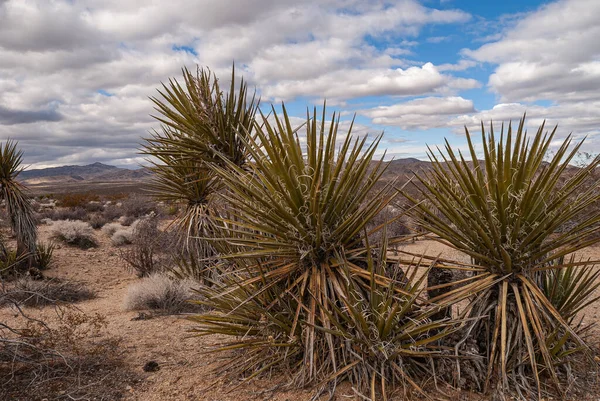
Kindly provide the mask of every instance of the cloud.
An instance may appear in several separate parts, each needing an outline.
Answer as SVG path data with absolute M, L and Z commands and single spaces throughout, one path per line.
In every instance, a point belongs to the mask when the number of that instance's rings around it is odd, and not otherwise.
M 370 117 L 375 124 L 397 126 L 405 130 L 416 130 L 436 128 L 447 126 L 450 116 L 473 112 L 475 109 L 472 101 L 459 97 L 427 97 L 413 100 L 388 106 L 382 106 L 368 110 L 362 111 L 361 114 Z
M 26 124 L 43 121 L 59 121 L 64 117 L 54 109 L 34 111 L 32 110 L 17 110 L 6 108 L 0 105 L 0 123 L 4 125 L 22 124 Z
M 522 18 L 498 40 L 484 45 L 474 50 L 464 50 L 462 54 L 476 61 L 497 64 L 496 69 L 489 79 L 488 85 L 505 102 L 546 100 L 557 101 L 579 101 L 585 99 L 598 99 L 600 92 L 600 40 L 600 26 L 597 19 L 600 14 L 600 2 L 593 0 L 562 0 L 544 6 Z
M 560 140 L 570 134 L 578 141 L 587 137 L 585 149 L 597 151 L 600 147 L 600 101 L 588 101 L 584 102 L 573 102 L 544 106 L 519 103 L 501 103 L 488 110 L 483 110 L 474 114 L 466 114 L 455 117 L 448 122 L 448 126 L 452 128 L 456 133 L 464 133 L 465 126 L 472 132 L 480 132 L 482 120 L 487 127 L 492 122 L 498 129 L 503 123 L 506 127 L 511 122 L 515 127 L 526 112 L 526 128 L 531 132 L 535 132 L 541 124 L 545 122 L 545 130 L 550 131 L 557 125 L 556 138 Z
M 157 125 L 150 116 L 152 105 L 148 97 L 156 94 L 156 88 L 170 77 L 179 77 L 181 67 L 208 66 L 222 79 L 225 88 L 233 60 L 251 86 L 258 89 L 263 101 L 330 98 L 332 104 L 372 96 L 423 96 L 429 94 L 451 94 L 477 85 L 476 81 L 452 76 L 457 69 L 436 67 L 432 63 L 407 60 L 419 43 L 421 30 L 435 24 L 463 24 L 472 17 L 461 10 L 438 10 L 413 0 L 364 2 L 357 0 L 309 0 L 301 2 L 289 0 L 256 0 L 245 2 L 234 0 L 205 0 L 200 7 L 194 0 L 147 1 L 142 4 L 133 0 L 9 0 L 0 2 L 0 140 L 10 137 L 18 139 L 25 152 L 26 161 L 37 166 L 70 163 L 104 162 L 125 165 L 141 161 L 137 151 L 141 137 Z
M 442 87 L 449 82 L 449 78 L 439 73 L 435 66 L 429 62 L 420 67 L 411 67 L 404 69 L 376 69 L 368 70 L 346 69 L 321 75 L 317 78 L 305 80 L 286 80 L 264 87 L 263 92 L 266 96 L 278 99 L 287 99 L 318 94 L 327 98 L 346 98 L 380 95 L 406 96 L 430 93 Z

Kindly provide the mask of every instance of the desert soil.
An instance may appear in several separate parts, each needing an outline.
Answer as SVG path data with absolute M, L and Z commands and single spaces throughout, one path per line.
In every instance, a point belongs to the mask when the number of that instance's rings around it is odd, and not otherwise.
M 189 331 L 194 325 L 184 315 L 170 316 L 155 316 L 147 320 L 134 320 L 140 313 L 123 310 L 123 302 L 128 286 L 138 280 L 119 257 L 119 251 L 101 231 L 97 229 L 96 236 L 100 244 L 99 248 L 84 250 L 62 245 L 55 252 L 54 266 L 44 274 L 48 277 L 81 281 L 98 294 L 96 298 L 75 304 L 77 308 L 87 314 L 98 313 L 105 316 L 108 324 L 103 333 L 107 336 L 120 339 L 121 363 L 82 384 L 89 385 L 89 391 L 70 394 L 68 390 L 53 389 L 46 394 L 39 388 L 28 389 L 9 399 L 20 400 L 50 400 L 54 399 L 75 400 L 110 400 L 117 399 L 147 401 L 171 400 L 236 401 L 250 400 L 299 401 L 311 399 L 312 391 L 273 391 L 276 380 L 258 380 L 248 384 L 225 382 L 213 373 L 213 368 L 227 355 L 205 353 L 208 348 L 217 339 L 209 337 L 192 337 Z M 462 257 L 433 241 L 420 240 L 405 246 L 406 250 L 419 254 L 425 251 L 430 255 Z M 39 308 L 25 308 L 29 315 L 52 321 L 56 311 L 51 307 Z M 457 400 L 483 399 L 468 392 L 454 392 L 450 399 Z M 6 308 L 0 310 L 0 321 L 14 321 L 14 311 Z M 342 386 L 335 399 L 353 399 L 351 389 Z M 156 361 L 161 368 L 155 372 L 144 372 L 143 367 L 148 361 Z M 586 314 L 589 321 L 598 321 L 598 308 L 589 307 Z M 588 249 L 584 252 L 586 256 L 600 256 L 600 247 Z M 50 227 L 42 225 L 40 232 L 41 239 L 48 239 Z M 598 348 L 600 336 L 594 334 L 594 347 Z

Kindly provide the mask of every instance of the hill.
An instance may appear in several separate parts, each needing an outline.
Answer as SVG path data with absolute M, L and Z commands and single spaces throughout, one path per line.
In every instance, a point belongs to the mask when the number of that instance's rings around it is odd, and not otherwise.
M 48 183 L 74 183 L 78 182 L 82 183 L 105 182 L 117 182 L 146 180 L 152 175 L 147 169 L 143 168 L 135 170 L 130 170 L 97 162 L 92 164 L 82 166 L 76 165 L 72 165 L 40 169 L 25 170 L 19 175 L 19 179 L 26 184 L 33 185 Z

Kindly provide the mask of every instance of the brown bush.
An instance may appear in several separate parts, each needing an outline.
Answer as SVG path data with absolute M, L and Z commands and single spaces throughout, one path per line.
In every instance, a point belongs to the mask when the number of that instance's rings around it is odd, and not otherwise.
M 134 195 L 123 201 L 122 200 L 122 204 L 123 212 L 124 216 L 129 217 L 138 218 L 143 217 L 151 213 L 151 212 L 158 213 L 159 209 L 154 201 L 150 198 L 137 195 Z
M 192 290 L 198 286 L 197 282 L 187 279 L 182 280 L 178 279 L 173 279 L 163 274 L 152 274 L 131 285 L 128 290 L 124 303 L 125 310 L 143 310 L 147 309 L 156 310 L 167 313 L 179 313 L 187 311 L 198 311 L 200 306 L 187 302 L 198 295 Z
M 100 197 L 96 194 L 88 193 L 73 193 L 69 194 L 65 194 L 57 196 L 57 200 L 59 201 L 59 205 L 63 207 L 69 207 L 73 208 L 78 207 L 84 207 L 92 201 L 100 201 Z
M 122 367 L 122 355 L 119 351 L 120 338 L 105 336 L 106 319 L 100 314 L 90 315 L 70 309 L 61 308 L 57 309 L 56 319 L 48 323 L 31 318 L 21 312 L 20 327 L 14 328 L 0 325 L 0 399 L 22 400 L 43 399 L 119 399 L 125 385 L 122 381 L 127 380 L 126 372 Z M 111 380 L 111 386 L 102 385 L 102 380 Z
M 41 211 L 37 217 L 40 221 L 41 219 L 48 218 L 54 221 L 61 220 L 75 220 L 86 221 L 90 218 L 86 209 L 82 207 L 70 207 L 68 208 L 60 208 Z
M 0 299 L 5 304 L 15 303 L 31 307 L 39 307 L 54 304 L 58 302 L 69 303 L 77 302 L 94 298 L 96 294 L 82 283 L 73 281 L 64 281 L 56 279 L 37 280 L 27 277 L 23 277 L 8 285 L 2 291 L 2 295 Z
M 110 222 L 103 214 L 95 214 L 90 217 L 89 222 L 93 229 L 99 229 L 103 227 L 105 225 Z
M 173 261 L 176 238 L 169 233 L 164 232 L 158 229 L 156 218 L 147 218 L 139 221 L 133 230 L 131 239 L 132 245 L 128 248 L 121 251 L 121 257 L 128 265 L 130 269 L 136 273 L 138 277 L 145 277 L 158 272 L 165 270 Z

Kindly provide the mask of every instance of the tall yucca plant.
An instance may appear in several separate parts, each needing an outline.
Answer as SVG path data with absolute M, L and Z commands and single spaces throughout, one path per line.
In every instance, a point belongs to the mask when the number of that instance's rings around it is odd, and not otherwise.
M 33 210 L 30 199 L 25 193 L 25 187 L 16 179 L 23 169 L 21 168 L 23 152 L 17 148 L 17 142 L 8 139 L 0 148 L 0 197 L 5 203 L 11 226 L 17 238 L 17 254 L 21 257 L 28 254 L 27 258 L 31 263 L 31 257 L 36 254 L 37 246 L 37 230 L 33 216 Z
M 534 392 L 541 398 L 541 374 L 549 375 L 557 390 L 561 390 L 557 366 L 561 361 L 558 343 L 548 343 L 546 336 L 552 333 L 566 334 L 570 343 L 589 354 L 589 350 L 569 322 L 569 316 L 561 315 L 559 306 L 540 288 L 539 273 L 548 270 L 558 270 L 591 264 L 562 258 L 599 241 L 591 236 L 600 220 L 600 215 L 595 214 L 579 220 L 569 232 L 557 233 L 557 229 L 582 215 L 588 206 L 600 199 L 595 185 L 582 190 L 581 185 L 600 163 L 598 157 L 560 184 L 559 180 L 583 143 L 571 147 L 572 137 L 565 139 L 549 162 L 545 164 L 544 159 L 556 132 L 545 133 L 543 124 L 532 138 L 528 138 L 524 128 L 524 116 L 515 133 L 510 124 L 507 131 L 503 126 L 499 140 L 491 127 L 487 134 L 482 123 L 483 161 L 479 162 L 470 132 L 466 130 L 470 161 L 446 143 L 445 150 L 437 155 L 430 149 L 429 154 L 433 169 L 431 173 L 417 173 L 417 181 L 422 184 L 421 194 L 426 203 L 406 195 L 416 206 L 412 213 L 422 226 L 436 235 L 437 240 L 471 256 L 477 267 L 470 283 L 432 300 L 437 301 L 443 298 L 450 302 L 471 297 L 471 315 L 475 320 L 468 333 L 477 333 L 488 364 L 485 380 L 487 386 L 492 378 L 497 377 L 500 391 L 517 390 L 527 399 Z M 570 286 L 564 291 L 579 292 L 590 286 Z M 578 299 L 578 294 L 562 295 L 568 299 Z M 586 276 L 588 281 L 594 276 Z
M 245 170 L 228 161 L 225 168 L 215 164 L 214 169 L 227 189 L 223 196 L 230 206 L 232 220 L 220 219 L 223 232 L 231 233 L 228 237 L 215 238 L 214 242 L 231 244 L 236 251 L 220 256 L 231 265 L 217 284 L 204 293 L 215 312 L 194 317 L 199 324 L 198 332 L 205 335 L 217 333 L 240 337 L 224 343 L 220 349 L 245 349 L 246 353 L 227 366 L 251 376 L 276 367 L 287 367 L 295 385 L 335 382 L 342 377 L 350 377 L 359 385 L 367 384 L 374 392 L 375 383 L 384 383 L 394 377 L 403 380 L 409 375 L 402 366 L 402 357 L 425 358 L 430 354 L 423 350 L 429 330 L 441 329 L 444 323 L 431 323 L 417 306 L 418 286 L 406 286 L 385 275 L 387 243 L 385 235 L 379 259 L 374 261 L 373 250 L 367 245 L 365 227 L 396 195 L 390 183 L 375 191 L 375 186 L 385 170 L 384 162 L 372 162 L 381 136 L 368 145 L 367 138 L 353 140 L 350 129 L 338 137 L 339 121 L 334 115 L 330 123 L 326 122 L 325 107 L 322 115 L 307 113 L 305 146 L 283 106 L 282 117 L 273 112 L 272 121 L 263 115 L 255 127 L 256 139 L 250 138 L 247 146 L 252 161 Z M 368 342 L 376 335 L 378 341 Z M 423 342 L 412 343 L 417 338 Z
M 165 146 L 162 142 L 163 138 L 169 137 L 169 133 L 163 130 L 163 136 L 156 134 L 151 139 L 147 139 L 145 152 L 154 156 L 150 170 L 154 172 L 154 176 L 148 187 L 149 191 L 159 200 L 178 203 L 183 203 L 183 213 L 177 217 L 175 224 L 182 233 L 187 245 L 194 244 L 201 258 L 207 258 L 213 255 L 212 248 L 207 242 L 195 241 L 192 237 L 205 237 L 210 236 L 214 229 L 213 218 L 219 215 L 214 197 L 219 188 L 219 183 L 214 173 L 204 162 L 187 158 L 176 154 L 176 149 L 164 150 Z
M 184 81 L 183 85 L 175 79 L 170 79 L 168 84 L 163 84 L 163 89 L 158 91 L 161 96 L 151 98 L 159 115 L 153 117 L 163 124 L 165 135 L 160 135 L 158 139 L 164 146 L 155 150 L 155 154 L 162 151 L 170 155 L 173 149 L 177 150 L 178 157 L 220 163 L 223 158 L 238 166 L 244 165 L 248 159 L 245 146 L 246 138 L 252 134 L 259 103 L 254 94 L 250 95 L 246 83 L 242 80 L 236 89 L 235 69 L 232 70 L 231 85 L 227 93 L 222 93 L 217 77 L 207 69 L 198 69 L 195 75 L 185 67 L 182 71 Z
M 158 91 L 161 96 L 151 98 L 159 115 L 154 117 L 163 124 L 161 131 L 156 131 L 145 142 L 142 152 L 151 157 L 152 170 L 156 175 L 150 189 L 158 199 L 185 203 L 184 211 L 173 224 L 184 234 L 188 246 L 198 258 L 205 259 L 214 255 L 215 249 L 207 243 L 196 238 L 214 236 L 213 219 L 221 214 L 215 200 L 214 194 L 219 191 L 219 180 L 206 163 L 221 163 L 224 159 L 237 166 L 244 166 L 247 161 L 246 138 L 252 134 L 258 102 L 254 96 L 249 96 L 246 83 L 242 80 L 237 89 L 234 72 L 232 72 L 230 91 L 226 94 L 221 91 L 217 78 L 208 70 L 198 69 L 196 75 L 183 68 L 184 85 L 173 78 Z

